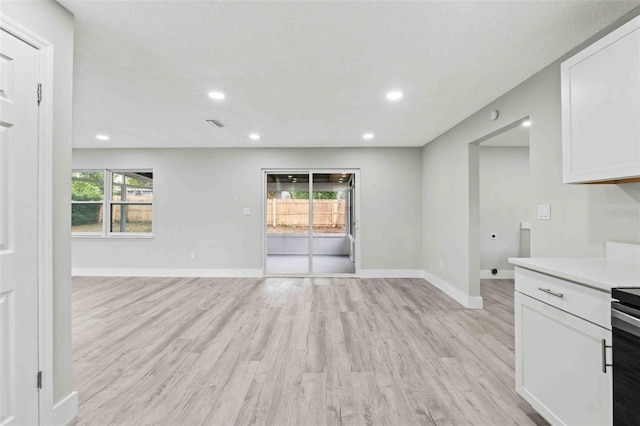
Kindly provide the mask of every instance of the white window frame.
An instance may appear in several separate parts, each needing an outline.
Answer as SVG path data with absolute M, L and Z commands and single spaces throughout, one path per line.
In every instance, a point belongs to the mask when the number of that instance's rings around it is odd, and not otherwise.
M 110 228 L 111 220 L 111 210 L 113 204 L 120 205 L 149 205 L 153 207 L 154 201 L 148 202 L 138 202 L 116 201 L 112 200 L 113 194 L 113 174 L 138 173 L 153 173 L 153 169 L 145 168 L 109 169 L 87 168 L 74 168 L 71 172 L 103 172 L 103 176 L 104 182 L 103 186 L 104 190 L 102 203 L 103 207 L 103 220 L 101 232 L 72 232 L 73 238 L 138 239 L 153 238 L 153 232 L 147 233 L 125 232 L 111 232 Z M 72 204 L 95 204 L 98 202 L 76 202 L 72 201 Z
M 107 170 L 103 169 L 94 169 L 72 169 L 72 173 L 79 172 L 103 172 L 103 194 L 102 201 L 71 201 L 73 212 L 73 204 L 102 204 L 103 208 L 103 216 L 102 231 L 98 232 L 72 232 L 72 237 L 104 237 L 106 229 L 106 214 L 105 205 L 107 194 L 107 188 L 106 184 L 107 178 Z M 73 176 L 72 179 L 73 182 Z

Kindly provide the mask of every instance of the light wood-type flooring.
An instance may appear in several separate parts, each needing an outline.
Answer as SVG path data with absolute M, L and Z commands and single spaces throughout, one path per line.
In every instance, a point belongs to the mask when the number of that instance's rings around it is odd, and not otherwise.
M 248 425 L 361 425 L 466 424 L 481 425 L 544 424 L 543 420 L 514 391 L 513 280 L 487 280 L 482 283 L 485 310 L 467 310 L 421 279 L 299 278 L 73 278 L 73 341 L 74 389 L 79 391 L 78 425 Z

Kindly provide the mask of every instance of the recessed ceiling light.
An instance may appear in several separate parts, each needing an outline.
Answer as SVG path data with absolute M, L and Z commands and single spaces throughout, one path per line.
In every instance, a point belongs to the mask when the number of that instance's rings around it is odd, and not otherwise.
M 373 133 L 366 133 L 362 135 L 363 139 L 368 140 L 373 139 L 374 135 Z
M 530 127 L 532 123 L 531 122 L 530 120 L 526 120 L 522 122 L 522 126 L 526 127 Z
M 209 92 L 208 95 L 209 97 L 215 100 L 224 100 L 225 98 L 225 94 L 221 92 L 213 91 L 211 92 Z
M 108 135 L 101 134 L 97 134 L 99 135 L 96 135 L 96 139 L 103 141 L 108 141 L 110 139 Z
M 389 100 L 398 100 L 402 98 L 403 97 L 403 93 L 400 91 L 391 91 L 386 94 L 386 98 Z
M 254 140 L 258 140 L 260 139 L 260 135 L 256 133 L 251 133 L 249 136 L 250 139 Z

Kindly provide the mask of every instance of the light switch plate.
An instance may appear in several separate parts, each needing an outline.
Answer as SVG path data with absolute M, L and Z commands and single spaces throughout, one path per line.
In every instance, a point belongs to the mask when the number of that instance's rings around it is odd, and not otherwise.
M 243 215 L 245 216 L 249 216 L 251 215 L 251 211 L 250 208 L 243 208 Z
M 550 205 L 546 204 L 539 204 L 538 207 L 538 219 L 541 220 L 550 220 L 551 218 L 550 209 Z

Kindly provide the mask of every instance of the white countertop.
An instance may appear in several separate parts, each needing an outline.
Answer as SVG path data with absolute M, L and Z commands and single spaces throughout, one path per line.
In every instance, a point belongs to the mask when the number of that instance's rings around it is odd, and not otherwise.
M 640 262 L 624 259 L 615 259 L 602 257 L 598 258 L 509 258 L 509 262 L 514 265 L 560 278 L 607 291 L 617 287 L 640 287 Z

